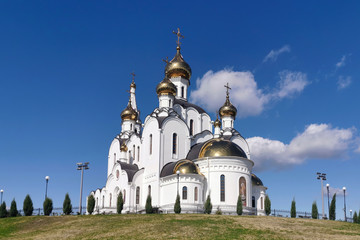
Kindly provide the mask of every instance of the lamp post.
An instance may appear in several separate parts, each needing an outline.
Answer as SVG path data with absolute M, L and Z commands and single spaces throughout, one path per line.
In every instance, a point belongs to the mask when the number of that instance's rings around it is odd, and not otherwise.
M 327 190 L 328 204 L 328 220 L 330 215 L 330 211 L 329 196 L 329 190 L 330 184 L 326 184 Z
M 77 163 L 77 170 L 81 170 L 81 177 L 80 190 L 80 194 L 79 211 L 80 216 L 82 212 L 82 193 L 83 183 L 83 179 L 84 169 L 87 170 L 90 168 L 88 166 L 89 162 L 84 162 L 86 163 Z
M 343 187 L 344 199 L 344 213 L 345 223 L 347 221 L 346 212 L 346 203 L 345 199 L 346 187 Z
M 47 176 L 45 177 L 46 183 L 46 187 L 45 196 L 45 200 L 47 197 L 47 192 L 48 186 L 48 182 L 50 178 L 51 177 Z
M 2 189 L 0 190 L 1 194 L 1 203 L 0 204 L 2 204 L 3 192 L 5 191 Z
M 350 218 L 352 218 L 352 210 L 350 208 Z
M 318 181 L 320 178 L 321 182 L 321 188 L 322 204 L 322 219 L 324 219 L 324 203 L 323 188 L 323 180 L 326 180 L 326 173 L 323 173 L 317 172 L 318 178 L 317 176 Z
M 176 171 L 177 177 L 177 195 L 179 195 L 179 177 L 180 171 L 178 170 Z

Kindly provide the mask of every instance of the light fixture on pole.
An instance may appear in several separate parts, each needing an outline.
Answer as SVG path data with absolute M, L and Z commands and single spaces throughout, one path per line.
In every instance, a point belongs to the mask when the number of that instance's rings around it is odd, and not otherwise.
M 346 191 L 346 187 L 343 187 L 344 199 L 344 211 L 345 223 L 347 221 L 346 212 L 346 203 L 345 199 Z
M 77 170 L 81 170 L 81 177 L 80 190 L 80 194 L 79 211 L 80 216 L 82 212 L 82 194 L 83 182 L 83 178 L 84 170 L 88 170 L 89 169 L 88 164 L 89 166 L 89 162 L 84 162 L 86 163 L 77 163 Z
M 324 203 L 323 188 L 323 180 L 326 180 L 326 173 L 323 173 L 317 172 L 318 178 L 317 176 L 318 181 L 320 178 L 321 182 L 321 188 L 322 204 L 322 219 L 324 219 Z
M 329 190 L 330 184 L 326 184 L 327 190 L 328 205 L 328 215 L 329 213 L 328 218 L 330 218 L 330 211 L 329 196 Z
M 3 192 L 5 191 L 2 189 L 0 190 L 1 196 L 1 200 L 0 204 L 2 204 Z
M 177 195 L 179 195 L 179 177 L 180 171 L 178 170 L 176 171 L 177 177 Z
M 45 200 L 47 197 L 47 192 L 48 186 L 48 182 L 50 178 L 51 177 L 47 176 L 45 177 L 46 183 L 46 187 L 45 196 Z
M 350 208 L 350 218 L 352 218 L 352 210 Z

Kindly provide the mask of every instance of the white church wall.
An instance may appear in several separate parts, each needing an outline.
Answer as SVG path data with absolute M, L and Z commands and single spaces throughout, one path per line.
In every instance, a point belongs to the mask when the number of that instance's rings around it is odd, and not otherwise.
M 115 138 L 112 142 L 109 149 L 108 160 L 108 167 L 107 176 L 109 176 L 111 174 L 113 167 L 116 163 L 117 161 L 120 157 L 120 144 L 119 140 Z
M 231 139 L 231 141 L 238 145 L 241 149 L 243 149 L 246 154 L 248 159 L 252 159 L 250 157 L 250 150 L 248 144 L 246 140 L 240 136 L 233 136 Z
M 191 107 L 190 107 L 186 109 L 186 122 L 189 129 L 190 129 L 190 122 L 192 119 L 193 123 L 193 132 L 192 136 L 196 135 L 197 133 L 201 132 L 202 127 L 201 124 L 201 117 L 197 110 Z
M 191 138 L 191 146 L 195 145 L 195 144 L 204 142 L 213 138 L 213 134 L 209 131 L 205 130 L 206 131 L 203 131 L 197 134 Z
M 128 163 L 131 164 L 137 164 L 140 169 L 142 164 L 140 157 L 141 159 L 141 149 L 142 149 L 141 145 L 141 140 L 138 134 L 133 134 L 127 143 L 128 151 L 130 151 L 130 158 L 128 159 Z
M 202 127 L 201 131 L 206 131 L 204 130 L 212 131 L 212 127 L 211 120 L 210 116 L 208 114 L 202 113 L 201 115 Z

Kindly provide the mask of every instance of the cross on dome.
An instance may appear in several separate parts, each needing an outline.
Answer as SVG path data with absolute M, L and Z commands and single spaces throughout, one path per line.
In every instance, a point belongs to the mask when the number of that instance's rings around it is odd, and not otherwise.
M 229 95 L 229 89 L 231 90 L 230 86 L 229 88 L 229 84 L 228 82 L 227 84 L 223 86 L 226 88 L 226 93 L 228 97 Z
M 178 28 L 177 27 L 177 32 L 173 31 L 174 34 L 177 35 L 177 45 L 179 48 L 181 44 L 180 39 L 181 37 L 183 40 L 184 36 L 180 33 L 180 29 Z

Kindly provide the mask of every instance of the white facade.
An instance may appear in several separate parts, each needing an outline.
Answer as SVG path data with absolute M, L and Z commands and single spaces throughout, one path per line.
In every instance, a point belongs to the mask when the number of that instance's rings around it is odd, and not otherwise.
M 236 207 L 239 195 L 243 198 L 244 214 L 253 214 L 264 215 L 266 189 L 259 178 L 252 174 L 254 163 L 250 158 L 250 150 L 246 141 L 233 127 L 235 116 L 221 116 L 222 127 L 216 126 L 214 130 L 210 116 L 202 108 L 188 102 L 187 97 L 190 81 L 180 74 L 166 75 L 175 86 L 177 90 L 175 94 L 159 94 L 159 105 L 147 117 L 142 125 L 139 116 L 138 106 L 136 106 L 135 83 L 131 82 L 129 108 L 126 116 L 122 114 L 122 130 L 112 141 L 109 149 L 107 179 L 105 187 L 91 192 L 95 199 L 95 208 L 94 213 L 115 213 L 117 198 L 121 190 L 124 198 L 123 213 L 136 212 L 144 212 L 147 195 L 152 197 L 152 206 L 165 213 L 173 211 L 177 193 L 180 195 L 182 213 L 190 213 L 203 212 L 204 201 L 210 195 L 214 213 L 218 209 L 227 214 L 236 214 Z M 178 70 L 170 65 L 175 58 L 167 64 L 167 68 L 173 72 Z M 180 47 L 178 47 L 178 60 L 180 55 Z M 183 73 L 184 69 L 178 69 L 179 73 Z M 189 74 L 184 76 L 191 76 L 191 68 Z M 180 169 L 179 175 L 175 172 Z

